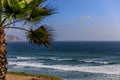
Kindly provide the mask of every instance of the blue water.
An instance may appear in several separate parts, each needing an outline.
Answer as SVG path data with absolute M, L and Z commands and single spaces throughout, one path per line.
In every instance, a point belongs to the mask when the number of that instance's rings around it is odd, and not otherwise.
M 60 77 L 65 80 L 120 80 L 120 42 L 96 42 L 88 41 L 84 42 L 80 41 L 82 42 L 54 42 L 50 48 L 46 48 L 42 46 L 30 45 L 29 43 L 25 42 L 8 42 L 7 44 L 7 48 L 8 66 L 8 71 L 23 71 L 35 74 L 41 74 L 54 75 Z

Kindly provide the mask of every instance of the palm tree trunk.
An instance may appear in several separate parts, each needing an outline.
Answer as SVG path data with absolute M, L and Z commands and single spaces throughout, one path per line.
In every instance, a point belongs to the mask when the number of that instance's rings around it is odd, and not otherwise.
M 0 27 L 0 80 L 5 80 L 5 76 L 7 71 L 6 65 L 7 63 L 6 52 L 7 54 L 6 47 L 5 36 L 4 29 Z

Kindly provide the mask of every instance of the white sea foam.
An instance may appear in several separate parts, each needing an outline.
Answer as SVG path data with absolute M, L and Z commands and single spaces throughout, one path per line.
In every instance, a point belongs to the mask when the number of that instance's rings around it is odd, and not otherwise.
M 69 61 L 74 60 L 69 58 L 64 58 L 52 57 L 39 57 L 39 59 L 49 59 L 55 61 Z
M 36 59 L 37 60 L 38 59 L 42 59 L 40 60 L 45 59 L 43 60 L 47 59 L 46 60 L 48 59 L 56 61 L 77 61 L 87 63 L 92 63 L 103 64 L 108 65 L 106 64 L 111 64 L 111 62 L 103 61 L 89 60 L 76 60 L 69 58 L 64 58 L 50 57 L 36 57 L 38 58 L 32 57 L 16 57 L 16 58 L 8 58 L 8 60 L 16 60 L 16 59 L 17 58 L 17 60 L 29 60 Z
M 111 64 L 111 62 L 109 61 L 103 61 L 91 60 L 80 60 L 68 58 L 59 58 L 55 57 L 52 57 L 48 58 L 44 58 L 47 59 L 58 61 L 75 61 L 87 63 L 94 63 L 99 64 L 103 64 L 108 65 L 106 64 Z
M 17 57 L 16 57 L 10 56 L 12 57 L 7 57 L 8 60 L 16 60 Z
M 67 61 L 68 59 L 68 61 L 73 59 L 66 58 L 64 59 L 56 59 L 59 61 Z
M 111 65 L 97 66 L 83 66 L 85 67 L 81 66 L 77 66 L 63 65 L 45 65 L 41 63 L 36 63 L 22 62 L 9 62 L 8 66 L 9 65 L 11 65 L 24 66 L 22 67 L 26 66 L 31 67 L 44 68 L 48 68 L 60 70 L 71 71 L 80 71 L 84 72 L 99 73 L 112 74 L 116 74 L 120 75 L 120 65 Z
M 73 59 L 66 58 L 62 58 L 64 59 L 60 58 L 62 59 L 58 58 L 51 58 L 51 60 L 62 61 L 69 61 Z
M 78 61 L 89 63 L 94 63 L 103 64 L 107 64 L 105 65 L 110 64 L 111 64 L 111 62 L 103 61 L 90 60 L 80 60 Z
M 14 68 L 18 68 L 21 69 L 19 68 L 23 69 L 25 67 L 23 66 L 15 66 L 12 68 L 16 69 Z
M 37 58 L 31 57 L 17 57 L 17 59 L 24 60 L 28 60 L 35 59 Z

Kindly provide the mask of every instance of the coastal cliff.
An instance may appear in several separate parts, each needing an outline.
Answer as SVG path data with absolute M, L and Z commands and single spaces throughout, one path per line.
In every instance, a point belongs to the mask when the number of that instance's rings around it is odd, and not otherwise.
M 16 42 L 23 41 L 23 40 L 16 36 L 12 35 L 6 35 L 6 41 L 8 42 L 12 42 L 12 41 Z

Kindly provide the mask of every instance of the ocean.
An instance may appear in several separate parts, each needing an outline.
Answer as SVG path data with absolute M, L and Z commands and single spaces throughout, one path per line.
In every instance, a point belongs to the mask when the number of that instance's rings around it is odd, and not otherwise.
M 120 80 L 120 42 L 110 41 L 86 41 L 60 41 L 56 42 L 58 41 L 54 42 L 50 48 L 46 48 L 42 46 L 36 45 L 32 45 L 27 42 L 7 42 L 7 53 L 8 63 L 7 68 L 8 66 L 8 71 L 27 72 L 34 74 L 42 74 L 53 75 L 61 78 L 64 80 Z

